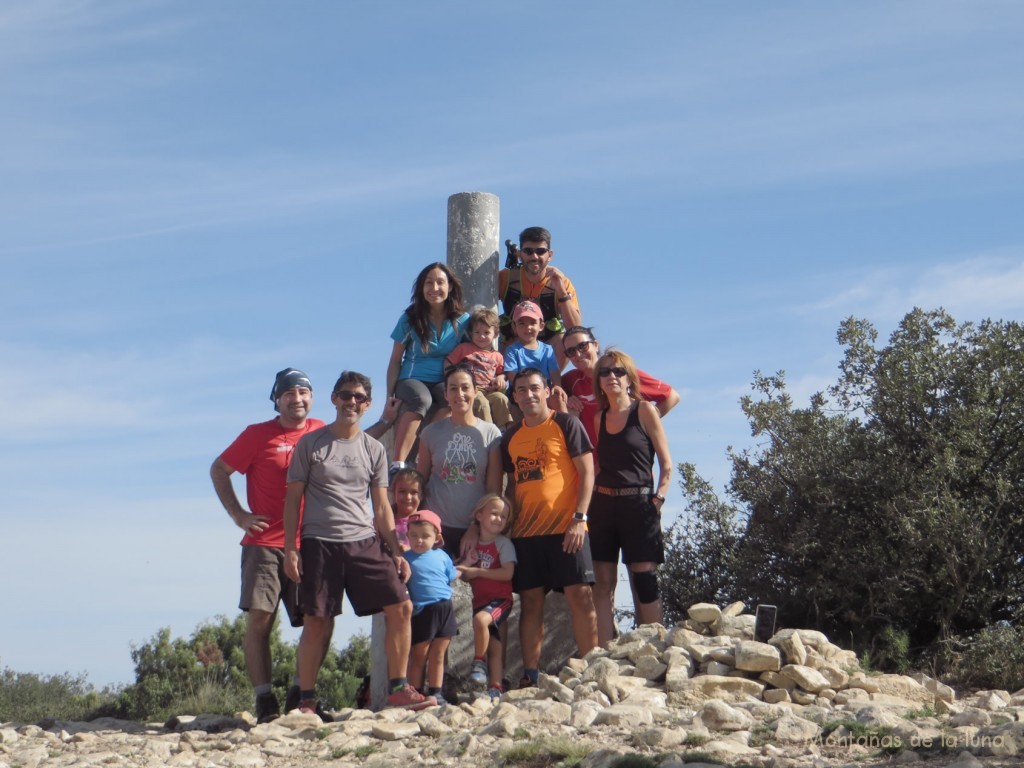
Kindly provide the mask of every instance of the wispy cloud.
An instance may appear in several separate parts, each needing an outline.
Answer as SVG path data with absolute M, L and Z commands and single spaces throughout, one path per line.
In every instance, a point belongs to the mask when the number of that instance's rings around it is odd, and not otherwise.
M 803 306 L 800 311 L 813 313 L 826 312 L 838 317 L 852 315 L 866 317 L 876 323 L 894 323 L 915 305 L 924 309 L 944 308 L 960 321 L 977 320 L 986 318 L 1024 320 L 1024 251 L 1020 247 L 969 256 L 922 269 L 908 266 L 894 266 L 853 276 L 849 283 L 817 302 Z

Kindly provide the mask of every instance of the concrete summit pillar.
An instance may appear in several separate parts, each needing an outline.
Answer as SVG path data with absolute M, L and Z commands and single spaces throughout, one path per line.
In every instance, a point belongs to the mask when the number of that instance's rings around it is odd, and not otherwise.
M 447 263 L 463 283 L 464 301 L 467 310 L 476 306 L 493 307 L 497 304 L 500 226 L 498 196 L 484 192 L 464 192 L 451 195 L 448 201 Z M 372 618 L 371 639 L 371 708 L 377 710 L 384 707 L 387 693 L 387 664 L 384 643 L 384 614 L 377 614 Z M 472 659 L 472 639 L 471 610 L 468 585 L 460 582 L 458 592 L 462 609 L 459 625 L 464 627 L 457 650 L 451 657 L 456 659 L 460 670 Z
M 448 200 L 447 263 L 463 283 L 465 304 L 468 310 L 477 306 L 494 307 L 497 303 L 497 291 L 499 264 L 500 220 L 500 202 L 498 196 L 484 192 L 464 192 L 451 195 Z

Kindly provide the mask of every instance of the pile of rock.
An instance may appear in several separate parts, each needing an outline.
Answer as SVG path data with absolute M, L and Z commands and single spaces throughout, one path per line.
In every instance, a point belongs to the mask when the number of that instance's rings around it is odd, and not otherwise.
M 859 670 L 855 655 L 832 644 L 820 631 L 782 629 L 766 643 L 753 641 L 754 619 L 738 603 L 723 610 L 711 605 L 692 606 L 689 619 L 670 630 L 654 625 L 640 627 L 582 659 L 570 659 L 556 675 L 542 675 L 538 688 L 509 691 L 496 703 L 483 696 L 421 712 L 344 710 L 326 725 L 313 715 L 291 714 L 257 727 L 251 715 L 180 717 L 163 724 L 148 726 L 109 720 L 0 726 L 0 768 L 35 768 L 40 765 L 99 765 L 257 768 L 307 765 L 316 760 L 383 766 L 470 764 L 478 766 L 501 765 L 509 751 L 528 743 L 543 752 L 545 744 L 570 743 L 585 748 L 584 768 L 610 768 L 623 755 L 640 753 L 665 768 L 709 760 L 775 768 L 921 762 L 931 766 L 1017 766 L 1024 754 L 1024 692 L 983 691 L 958 701 L 953 689 L 926 676 L 872 675 Z

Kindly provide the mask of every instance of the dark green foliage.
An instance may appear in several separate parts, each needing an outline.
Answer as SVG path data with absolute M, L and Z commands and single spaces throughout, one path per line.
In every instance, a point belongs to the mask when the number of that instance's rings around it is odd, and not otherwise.
M 944 679 L 953 684 L 967 688 L 1016 691 L 1024 686 L 1024 627 L 1000 623 L 968 635 L 951 639 L 944 647 L 938 658 L 939 667 Z
M 118 692 L 110 689 L 99 691 L 87 683 L 85 675 L 74 676 L 68 673 L 50 676 L 15 672 L 6 668 L 0 671 L 0 722 L 14 722 L 33 723 L 45 718 L 65 720 L 87 720 L 110 713 Z
M 1022 604 L 1024 513 L 1024 328 L 1015 322 L 957 323 L 946 312 L 915 310 L 906 315 L 884 348 L 876 346 L 877 333 L 866 320 L 847 319 L 837 333 L 844 352 L 837 384 L 813 396 L 807 408 L 794 408 L 781 372 L 771 377 L 755 373 L 754 394 L 740 401 L 757 443 L 754 448 L 730 453 L 733 465 L 728 507 L 684 466 L 683 486 L 689 503 L 690 521 L 672 531 L 669 564 L 681 564 L 682 594 L 721 603 L 733 599 L 777 604 L 780 626 L 816 627 L 896 663 L 936 642 L 1012 619 Z
M 232 620 L 222 617 L 197 627 L 190 638 L 171 638 L 169 628 L 162 628 L 148 642 L 132 649 L 132 657 L 136 670 L 136 681 L 123 692 L 120 699 L 122 716 L 139 720 L 160 720 L 179 714 L 216 713 L 229 714 L 242 710 L 252 710 L 254 698 L 245 666 L 244 649 L 246 618 L 244 612 Z M 328 653 L 318 678 L 317 690 L 326 707 L 353 706 L 355 691 L 369 667 L 369 641 L 365 635 L 355 635 L 341 654 Z M 282 705 L 288 688 L 292 683 L 295 668 L 295 646 L 283 643 L 276 623 L 271 636 L 271 651 L 274 691 Z
M 666 626 L 671 626 L 686 617 L 686 609 L 697 601 L 724 604 L 736 599 L 735 560 L 742 531 L 736 509 L 720 501 L 709 484 L 698 475 L 693 464 L 680 464 L 681 485 L 688 504 L 687 515 L 676 521 L 665 533 L 665 562 L 658 568 Z

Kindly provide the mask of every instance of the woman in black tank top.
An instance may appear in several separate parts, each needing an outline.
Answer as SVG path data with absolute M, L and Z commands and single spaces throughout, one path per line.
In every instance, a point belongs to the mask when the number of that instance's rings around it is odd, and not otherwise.
M 593 388 L 602 409 L 594 418 L 599 469 L 589 512 L 589 533 L 595 572 L 594 601 L 597 612 L 599 644 L 605 645 L 614 635 L 613 607 L 620 549 L 629 571 L 637 625 L 661 622 L 663 618 L 656 573 L 657 565 L 665 560 L 660 513 L 670 482 L 672 463 L 664 430 L 656 407 L 642 398 L 636 366 L 628 355 L 616 349 L 608 349 L 599 359 L 595 370 Z M 655 458 L 658 464 L 658 478 L 652 489 Z

